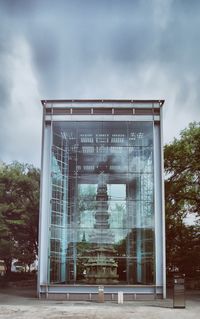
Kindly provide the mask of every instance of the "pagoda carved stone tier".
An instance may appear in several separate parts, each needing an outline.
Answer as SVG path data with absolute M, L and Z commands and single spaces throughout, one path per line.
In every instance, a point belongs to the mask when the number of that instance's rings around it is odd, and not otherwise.
M 117 267 L 118 266 L 114 259 L 116 252 L 113 246 L 114 240 L 114 235 L 110 229 L 109 219 L 110 215 L 108 211 L 108 196 L 107 191 L 106 176 L 102 171 L 99 175 L 96 199 L 96 208 L 94 229 L 90 237 L 90 242 L 92 243 L 93 249 L 89 250 L 86 252 L 88 259 L 84 266 L 86 270 L 85 281 L 91 284 L 111 284 L 118 283 Z
M 118 283 L 118 279 L 117 270 L 118 265 L 117 264 L 112 256 L 113 255 L 114 257 L 115 253 L 115 252 L 114 248 L 107 246 L 108 247 L 101 245 L 100 246 L 95 248 L 91 251 L 87 251 L 90 255 L 86 264 L 85 263 L 86 271 L 86 282 L 90 284 L 111 284 Z

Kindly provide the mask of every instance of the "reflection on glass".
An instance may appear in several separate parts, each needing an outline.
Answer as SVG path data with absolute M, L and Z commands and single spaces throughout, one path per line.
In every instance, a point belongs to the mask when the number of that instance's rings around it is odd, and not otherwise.
M 49 248 L 50 252 L 50 258 L 49 281 L 56 283 L 105 284 L 151 284 L 154 280 L 154 225 L 153 202 L 153 141 L 152 122 L 82 122 L 78 124 L 71 122 L 54 122 L 53 127 L 53 139 L 51 163 L 52 172 L 51 177 L 52 188 L 51 211 L 51 228 Z

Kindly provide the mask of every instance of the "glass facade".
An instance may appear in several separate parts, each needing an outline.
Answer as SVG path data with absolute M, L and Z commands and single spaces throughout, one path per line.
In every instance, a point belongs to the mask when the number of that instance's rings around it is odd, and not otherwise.
M 48 278 L 49 283 L 86 284 L 151 284 L 155 283 L 154 222 L 153 139 L 153 122 L 110 121 L 70 121 L 61 122 L 57 121 L 52 123 L 51 172 L 51 209 Z

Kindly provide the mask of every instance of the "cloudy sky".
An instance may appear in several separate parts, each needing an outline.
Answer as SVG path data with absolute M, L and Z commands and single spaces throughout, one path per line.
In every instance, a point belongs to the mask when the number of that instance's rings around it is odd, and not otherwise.
M 40 104 L 40 99 L 79 98 L 165 99 L 164 114 L 164 139 L 166 144 L 170 141 L 192 121 L 199 121 L 200 115 L 200 1 L 195 0 L 71 0 L 0 0 L 0 159 L 6 162 L 15 160 L 32 163 L 39 167 L 40 162 L 42 108 Z

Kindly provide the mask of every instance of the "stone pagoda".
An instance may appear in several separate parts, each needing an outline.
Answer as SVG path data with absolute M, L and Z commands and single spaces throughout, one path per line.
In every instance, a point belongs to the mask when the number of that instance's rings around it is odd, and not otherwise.
M 87 251 L 88 260 L 85 264 L 86 272 L 85 279 L 87 283 L 96 284 L 113 284 L 118 282 L 117 268 L 118 266 L 114 259 L 116 252 L 113 246 L 114 240 L 114 234 L 111 232 L 109 223 L 108 200 L 107 188 L 106 177 L 102 171 L 99 175 L 96 199 L 96 208 L 94 229 L 90 237 L 90 243 L 92 243 L 93 249 Z

